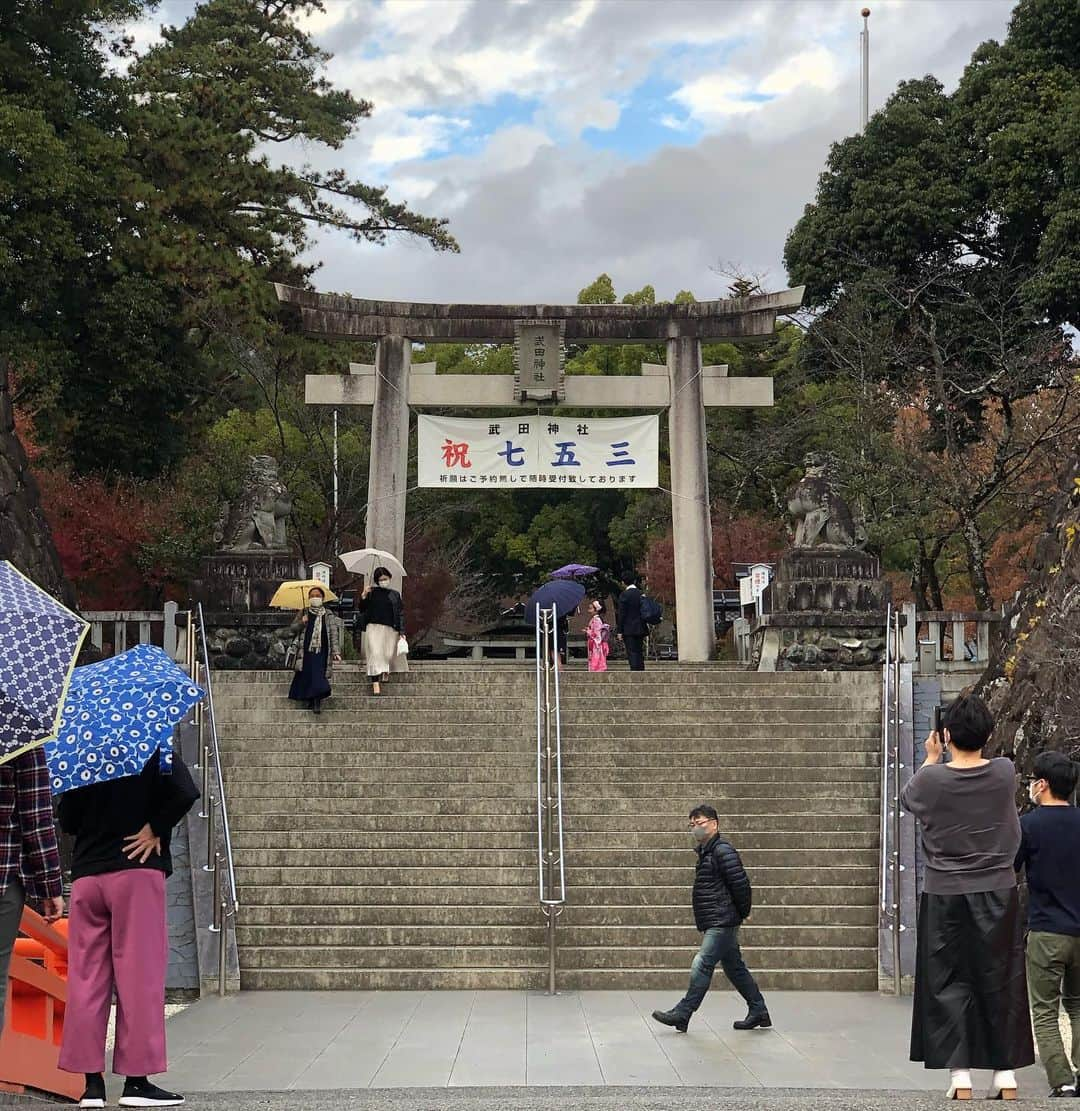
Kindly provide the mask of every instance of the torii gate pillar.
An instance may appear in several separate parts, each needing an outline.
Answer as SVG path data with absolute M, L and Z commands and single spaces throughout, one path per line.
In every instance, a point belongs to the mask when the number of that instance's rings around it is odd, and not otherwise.
M 378 340 L 376 354 L 370 447 L 368 501 L 366 520 L 366 546 L 388 551 L 400 560 L 404 554 L 409 433 L 409 382 L 412 342 L 402 335 L 385 335 Z
M 697 338 L 676 338 L 667 340 L 667 366 L 670 380 L 669 445 L 671 473 L 673 542 L 677 626 L 680 660 L 704 662 L 711 657 L 715 640 L 713 602 L 712 534 L 708 481 L 708 468 L 701 346 Z

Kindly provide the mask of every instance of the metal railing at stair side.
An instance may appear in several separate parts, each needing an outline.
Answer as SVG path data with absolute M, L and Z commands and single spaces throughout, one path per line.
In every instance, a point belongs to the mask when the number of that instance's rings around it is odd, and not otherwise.
M 536 651 L 537 762 L 537 807 L 539 902 L 546 919 L 548 959 L 548 994 L 556 994 L 556 938 L 557 920 L 566 902 L 563 832 L 560 688 L 560 677 L 556 640 L 557 617 L 555 609 L 538 609 L 536 613 L 535 647 Z
M 194 720 L 198 733 L 198 770 L 201 777 L 201 795 L 199 817 L 206 821 L 206 860 L 202 868 L 213 876 L 213 915 L 208 930 L 218 938 L 218 994 L 226 995 L 229 930 L 235 927 L 238 902 L 232 843 L 220 750 L 209 656 L 203 611 L 201 602 L 195 612 L 189 611 L 186 647 L 189 672 L 206 691 L 206 701 L 197 705 Z
M 902 764 L 900 731 L 901 721 L 901 668 L 902 656 L 901 615 L 890 604 L 887 609 L 885 633 L 886 650 L 883 671 L 882 710 L 882 789 L 880 810 L 880 911 L 882 928 L 890 932 L 894 995 L 902 994 L 902 950 L 901 875 L 903 870 L 901 859 L 901 780 Z

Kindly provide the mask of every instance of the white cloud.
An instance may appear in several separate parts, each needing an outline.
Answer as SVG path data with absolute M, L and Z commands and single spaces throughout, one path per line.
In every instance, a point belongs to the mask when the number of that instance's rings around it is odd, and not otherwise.
M 767 74 L 757 87 L 757 92 L 774 96 L 783 96 L 805 87 L 830 91 L 836 88 L 842 79 L 841 68 L 833 52 L 823 45 L 801 52 Z
M 469 120 L 435 114 L 420 116 L 397 113 L 387 113 L 387 119 L 382 122 L 370 145 L 369 151 L 371 160 L 376 166 L 383 167 L 427 157 L 433 152 L 446 149 L 453 139 L 469 127 Z
M 761 102 L 748 99 L 753 90 L 744 83 L 723 74 L 709 74 L 687 83 L 672 94 L 672 99 L 684 106 L 695 118 L 708 123 L 726 121 L 732 117 L 754 113 L 762 107 Z

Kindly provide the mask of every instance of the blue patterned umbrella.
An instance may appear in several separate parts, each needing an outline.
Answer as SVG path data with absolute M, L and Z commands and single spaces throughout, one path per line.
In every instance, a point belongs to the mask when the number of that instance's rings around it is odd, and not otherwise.
M 9 561 L 0 561 L 0 764 L 56 735 L 65 694 L 80 647 L 90 626 L 23 575 Z
M 141 644 L 113 658 L 75 669 L 63 709 L 59 736 L 47 743 L 46 750 L 54 795 L 80 787 L 139 774 L 155 751 L 159 750 L 162 772 L 171 771 L 174 729 L 205 693 L 161 648 Z

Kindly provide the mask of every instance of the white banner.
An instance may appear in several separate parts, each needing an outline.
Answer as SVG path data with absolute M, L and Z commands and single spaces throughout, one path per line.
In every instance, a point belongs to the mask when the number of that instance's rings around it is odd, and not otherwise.
M 601 419 L 551 417 L 531 415 L 483 420 L 418 416 L 418 478 L 420 486 L 524 487 L 592 489 L 658 486 L 659 416 Z

